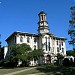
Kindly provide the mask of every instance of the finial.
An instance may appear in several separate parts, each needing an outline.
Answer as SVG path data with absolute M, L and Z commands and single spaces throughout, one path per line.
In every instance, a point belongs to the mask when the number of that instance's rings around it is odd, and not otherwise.
M 43 9 L 42 11 L 44 11 Z

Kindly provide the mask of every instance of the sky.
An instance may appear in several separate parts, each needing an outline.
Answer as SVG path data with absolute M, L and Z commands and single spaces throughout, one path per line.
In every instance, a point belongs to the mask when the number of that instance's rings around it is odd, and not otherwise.
M 70 18 L 71 20 L 70 14 L 71 16 L 71 12 L 70 7 L 74 5 L 74 0 L 0 0 L 0 31 L 1 37 L 0 39 L 2 43 L 2 46 L 6 46 L 7 44 L 5 40 L 10 36 L 13 32 L 18 31 L 33 33 L 38 33 L 37 31 L 38 25 L 39 24 L 37 24 L 39 20 L 38 13 L 42 10 L 47 13 L 47 19 L 50 30 L 50 32 L 54 34 L 59 37 L 63 37 L 67 38 L 66 42 L 66 46 L 67 50 L 68 50 L 72 49 L 72 45 L 69 45 L 68 42 L 70 40 L 70 36 L 68 35 L 69 23 Z

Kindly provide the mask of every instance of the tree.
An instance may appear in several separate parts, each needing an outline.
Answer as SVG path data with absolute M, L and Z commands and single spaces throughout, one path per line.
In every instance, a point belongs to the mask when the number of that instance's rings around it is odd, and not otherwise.
M 42 49 L 32 50 L 29 45 L 28 45 L 24 43 L 25 44 L 16 44 L 12 45 L 10 55 L 8 58 L 9 59 L 5 62 L 8 63 L 9 63 L 13 65 L 13 66 L 17 66 L 18 62 L 18 61 L 22 61 L 22 65 L 20 66 L 28 66 L 29 62 L 34 59 L 34 61 L 38 60 L 39 58 L 43 56 L 43 54 L 44 54 Z
M 73 50 L 69 50 L 67 51 L 66 52 L 67 56 L 73 56 L 74 55 L 74 51 Z
M 63 59 L 64 57 L 62 54 L 58 53 L 57 55 L 57 59 Z
M 11 63 L 15 63 L 17 66 L 17 64 L 19 60 L 23 62 L 27 62 L 28 58 L 28 55 L 31 50 L 30 46 L 24 43 L 22 44 L 16 44 L 12 45 L 9 59 Z
M 41 57 L 43 57 L 44 53 L 42 49 L 36 49 L 30 52 L 29 53 L 28 59 L 30 60 L 34 59 L 36 61 L 37 60 Z
M 65 58 L 63 61 L 63 66 L 70 66 L 70 62 L 68 58 Z
M 57 56 L 58 64 L 62 64 L 62 60 L 64 57 L 62 54 L 58 53 Z

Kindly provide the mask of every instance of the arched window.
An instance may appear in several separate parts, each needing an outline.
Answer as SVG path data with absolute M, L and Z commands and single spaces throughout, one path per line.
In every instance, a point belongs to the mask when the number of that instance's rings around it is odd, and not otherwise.
M 44 20 L 46 20 L 45 14 L 44 16 Z
M 46 41 L 46 52 L 47 50 L 47 37 L 45 37 Z
M 50 37 L 48 37 L 48 42 L 49 52 L 50 50 Z
M 41 15 L 41 19 L 43 20 L 43 15 Z

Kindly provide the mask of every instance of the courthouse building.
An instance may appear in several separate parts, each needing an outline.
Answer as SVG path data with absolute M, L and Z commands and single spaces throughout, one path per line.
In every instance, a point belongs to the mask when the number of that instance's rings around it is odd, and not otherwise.
M 9 36 L 6 40 L 7 44 L 8 44 L 8 48 L 7 55 L 9 55 L 11 50 L 11 46 L 14 44 L 18 44 L 27 43 L 29 45 L 31 45 L 29 46 L 33 49 L 32 50 L 36 49 L 40 49 L 44 50 L 44 54 L 45 52 L 44 56 L 44 57 L 45 58 L 41 59 L 41 63 L 47 63 L 50 58 L 51 63 L 52 61 L 53 63 L 56 59 L 56 55 L 59 53 L 63 55 L 64 57 L 66 54 L 66 47 L 65 42 L 66 38 L 60 37 L 58 37 L 51 33 L 49 30 L 48 21 L 47 23 L 46 16 L 47 14 L 43 11 L 42 11 L 37 15 L 39 16 L 38 29 L 38 34 L 29 33 L 17 31 L 18 32 L 15 32 Z M 31 64 L 35 62 L 31 61 Z

